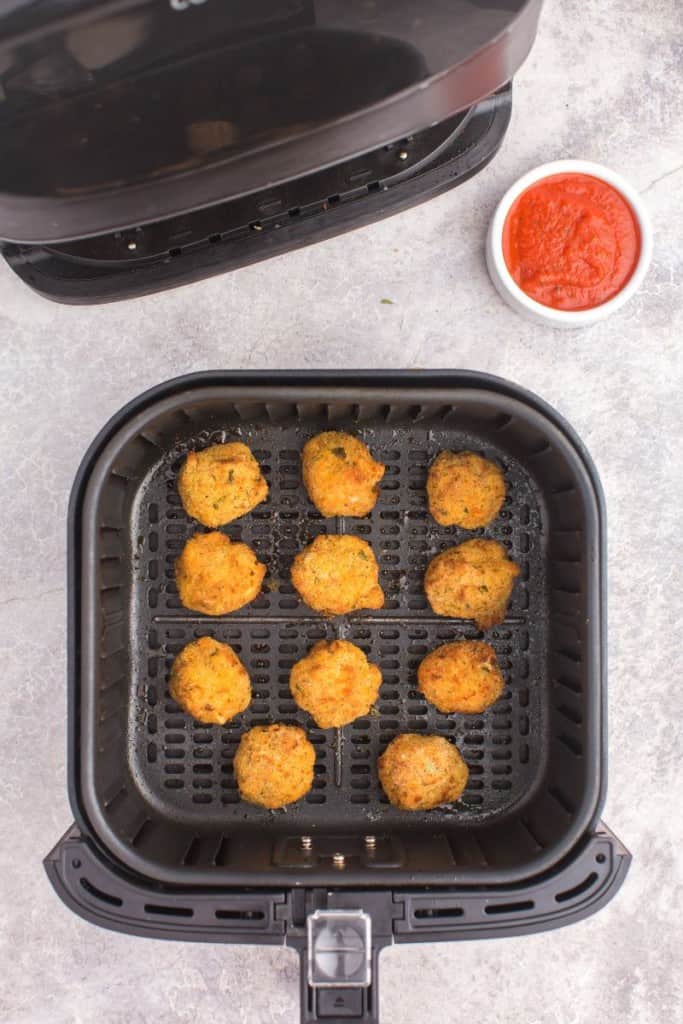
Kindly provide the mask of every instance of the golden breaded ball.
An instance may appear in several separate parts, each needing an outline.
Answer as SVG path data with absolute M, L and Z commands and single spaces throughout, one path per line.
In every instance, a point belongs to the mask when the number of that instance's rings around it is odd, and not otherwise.
M 472 452 L 462 452 L 442 451 L 430 467 L 426 487 L 430 513 L 441 526 L 456 525 L 470 530 L 485 526 L 492 522 L 500 511 L 506 495 L 504 478 L 500 469 L 490 461 Z
M 191 716 L 202 723 L 223 725 L 247 708 L 251 699 L 251 687 L 248 673 L 232 647 L 209 637 L 202 637 L 190 643 L 178 654 L 173 663 L 169 687 L 172 698 Z
M 315 751 L 302 728 L 274 723 L 274 725 L 254 727 L 241 738 L 234 760 L 234 770 L 242 800 L 271 809 L 282 807 L 301 799 L 311 788 L 314 776 Z
M 243 607 L 259 595 L 267 567 L 258 561 L 255 554 L 246 544 L 232 541 L 221 532 L 195 534 L 189 539 L 176 563 L 176 581 L 181 602 L 186 608 L 209 615 L 224 615 Z
M 217 527 L 228 523 L 248 513 L 267 497 L 268 487 L 258 463 L 247 445 L 237 442 L 212 446 L 199 452 L 189 452 L 178 476 L 178 488 L 185 512 L 207 527 Z
M 326 729 L 343 726 L 368 713 L 377 699 L 382 679 L 380 669 L 369 661 L 363 651 L 354 644 L 344 640 L 317 642 L 304 658 L 293 666 L 290 676 L 290 688 L 295 701 L 299 707 L 311 714 L 319 728 Z
M 328 431 L 315 436 L 305 444 L 302 457 L 303 481 L 311 501 L 325 517 L 341 515 L 359 517 L 368 515 L 375 505 L 379 495 L 379 483 L 385 472 L 385 467 L 373 459 L 367 446 L 358 438 L 343 432 Z
M 292 568 L 292 582 L 302 598 L 309 607 L 324 615 L 344 614 L 361 609 L 378 609 L 384 605 L 384 595 L 379 583 L 379 569 L 372 549 L 366 541 L 351 535 L 319 536 L 295 557 Z
M 428 566 L 424 582 L 425 592 L 432 609 L 436 614 L 458 618 L 473 619 L 481 629 L 488 629 L 504 620 L 514 581 L 521 569 L 508 558 L 504 546 L 494 540 L 474 539 L 451 548 L 434 557 Z
M 456 712 L 468 714 L 480 713 L 497 701 L 504 689 L 504 679 L 498 665 L 495 650 L 487 643 L 476 640 L 464 640 L 456 642 L 443 644 L 427 655 L 418 667 L 418 685 L 427 700 L 443 713 L 449 714 Z
M 456 747 L 443 737 L 411 734 L 402 734 L 393 739 L 378 760 L 378 776 L 383 789 L 392 805 L 400 809 L 409 811 L 428 810 L 447 803 L 454 803 L 459 799 L 467 783 L 469 770 Z

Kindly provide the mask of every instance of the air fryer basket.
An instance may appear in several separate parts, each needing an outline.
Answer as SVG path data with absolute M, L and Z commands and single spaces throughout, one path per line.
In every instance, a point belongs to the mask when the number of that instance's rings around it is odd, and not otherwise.
M 594 836 L 604 789 L 604 512 L 599 483 L 588 456 L 567 425 L 538 399 L 496 378 L 470 373 L 419 374 L 198 374 L 168 383 L 136 400 L 109 423 L 87 455 L 74 488 L 71 510 L 70 789 L 80 834 L 71 834 L 52 856 L 48 868 L 63 897 L 83 915 L 94 916 L 82 900 L 108 894 L 93 879 L 95 860 L 134 887 L 161 887 L 178 908 L 179 890 L 208 907 L 236 941 L 287 941 L 303 949 L 316 943 L 314 912 L 336 914 L 361 913 L 355 941 L 363 943 L 363 907 L 369 907 L 374 952 L 387 942 L 496 933 L 462 908 L 462 893 L 469 892 L 483 915 L 496 892 L 518 928 L 546 927 L 605 902 L 625 873 L 629 857 L 617 842 Z M 422 592 L 423 571 L 433 554 L 472 535 L 456 528 L 440 528 L 427 513 L 424 485 L 428 463 L 441 448 L 478 450 L 503 468 L 509 493 L 501 516 L 480 534 L 500 540 L 522 568 L 504 624 L 486 633 L 498 654 L 508 684 L 501 700 L 482 716 L 440 715 L 415 689 L 416 666 L 427 651 L 451 638 L 481 636 L 472 623 L 433 616 Z M 177 468 L 188 450 L 235 437 L 251 445 L 270 483 L 269 500 L 225 531 L 251 544 L 269 568 L 263 595 L 239 613 L 217 618 L 187 613 L 177 598 L 172 566 L 185 541 L 198 527 L 183 512 L 176 490 Z M 382 667 L 383 682 L 376 712 L 340 730 L 320 731 L 292 701 L 287 682 L 290 667 L 317 639 L 338 636 L 351 639 Z M 350 532 L 368 539 L 378 558 L 387 600 L 384 609 L 325 621 L 301 604 L 288 579 L 294 553 L 321 532 Z M 367 519 L 322 520 L 301 487 L 299 451 L 308 436 L 333 427 L 363 436 L 387 470 L 377 507 Z M 233 753 L 244 730 L 270 720 L 301 724 L 317 749 L 314 788 L 304 801 L 283 811 L 269 812 L 240 802 L 232 772 Z M 434 733 L 453 739 L 470 766 L 470 783 L 457 806 L 409 815 L 389 806 L 376 780 L 375 760 L 392 737 L 403 731 Z M 245 715 L 224 727 L 201 726 L 184 715 L 167 694 L 168 672 L 174 656 L 190 639 L 207 633 L 233 645 L 251 673 L 255 698 Z M 214 901 L 243 888 L 270 893 L 267 909 L 223 911 Z M 438 926 L 418 905 L 423 886 L 441 886 L 458 903 L 440 907 Z M 327 980 L 318 994 L 311 960 L 304 986 L 304 1020 L 323 1014 Z M 198 922 L 158 923 L 156 933 L 215 939 L 217 931 Z M 145 933 L 121 895 L 106 924 Z M 348 982 L 368 1019 L 376 1019 L 367 977 Z M 85 840 L 91 880 L 81 874 L 85 854 L 68 862 L 63 851 Z M 139 916 L 154 915 L 156 905 L 139 896 Z M 343 1013 L 341 988 L 327 1016 Z

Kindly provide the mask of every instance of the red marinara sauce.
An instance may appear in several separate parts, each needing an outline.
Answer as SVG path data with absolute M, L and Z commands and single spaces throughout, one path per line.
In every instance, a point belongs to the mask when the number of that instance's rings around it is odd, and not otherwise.
M 541 179 L 523 192 L 510 207 L 503 228 L 503 255 L 510 274 L 521 289 L 539 303 L 559 310 L 584 310 L 603 304 L 617 294 L 631 277 L 639 258 L 641 243 L 639 225 L 631 206 L 619 191 L 604 181 L 583 173 L 561 173 Z

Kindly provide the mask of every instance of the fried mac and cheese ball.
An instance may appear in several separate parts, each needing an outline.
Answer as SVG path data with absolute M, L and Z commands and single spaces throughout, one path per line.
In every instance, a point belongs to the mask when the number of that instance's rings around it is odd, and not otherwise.
M 375 505 L 379 495 L 379 482 L 385 473 L 385 466 L 374 460 L 366 444 L 354 436 L 343 432 L 327 431 L 312 438 L 304 446 L 302 458 L 303 481 L 310 499 L 324 517 L 341 515 L 360 517 L 368 515 Z
M 228 523 L 244 515 L 252 510 L 267 497 L 268 487 L 258 463 L 247 445 L 239 442 L 214 445 L 199 452 L 189 452 L 178 476 L 178 488 L 184 509 L 191 516 L 207 527 L 217 527 Z
M 369 661 L 362 650 L 354 644 L 344 640 L 318 641 L 305 656 L 293 666 L 290 676 L 290 689 L 297 705 L 311 714 L 319 728 L 326 729 L 343 726 L 368 713 L 377 699 L 382 679 L 380 669 Z
M 402 734 L 393 739 L 378 760 L 378 772 L 380 783 L 392 805 L 403 810 L 414 811 L 431 809 L 443 804 L 456 802 L 465 788 L 469 773 L 468 768 L 455 746 L 443 737 L 411 734 Z
M 274 723 L 274 725 L 254 727 L 241 738 L 234 760 L 234 771 L 242 799 L 250 803 L 273 809 L 298 801 L 309 791 L 313 783 L 314 773 L 315 751 L 302 728 Z
M 506 490 L 502 472 L 495 464 L 475 453 L 466 451 L 462 452 L 442 451 L 430 467 L 426 486 L 430 513 L 441 526 L 455 525 L 471 530 L 490 524 L 499 513 L 505 498 Z
M 259 562 L 251 549 L 243 542 L 233 542 L 221 532 L 197 533 L 189 539 L 176 563 L 176 581 L 181 602 L 186 608 L 209 615 L 223 615 L 234 611 L 253 601 L 259 594 L 266 571 L 266 566 Z
M 428 701 L 443 713 L 479 714 L 498 700 L 504 689 L 504 679 L 499 667 L 495 651 L 488 643 L 476 640 L 463 640 L 456 642 L 443 644 L 427 655 L 418 666 L 418 687 Z
M 248 673 L 236 653 L 229 645 L 204 636 L 188 644 L 175 658 L 171 671 L 169 688 L 172 698 L 193 718 L 202 723 L 223 725 L 247 708 L 251 699 L 251 687 Z
M 292 568 L 292 582 L 306 604 L 315 611 L 325 615 L 339 615 L 362 609 L 378 609 L 384 605 L 384 595 L 379 583 L 379 569 L 372 549 L 366 541 L 351 535 L 324 535 L 317 537 L 295 557 Z
M 433 611 L 440 615 L 474 620 L 481 629 L 488 629 L 504 620 L 514 581 L 521 569 L 508 557 L 503 545 L 495 541 L 482 539 L 473 539 L 446 550 L 433 558 L 426 571 L 424 585 L 426 595 Z

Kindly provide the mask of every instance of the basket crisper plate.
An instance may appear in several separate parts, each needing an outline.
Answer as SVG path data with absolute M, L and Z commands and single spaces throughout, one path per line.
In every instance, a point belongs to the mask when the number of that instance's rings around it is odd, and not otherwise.
M 603 790 L 603 520 L 599 484 L 587 457 L 568 427 L 538 400 L 503 382 L 476 374 L 372 375 L 239 375 L 215 373 L 168 383 L 135 401 L 106 427 L 83 462 L 72 499 L 71 738 L 71 799 L 79 824 L 114 858 L 150 878 L 173 884 L 282 885 L 304 868 L 314 884 L 394 884 L 511 883 L 549 868 L 597 821 Z M 262 594 L 250 606 L 224 618 L 191 614 L 179 604 L 173 566 L 188 536 L 202 528 L 184 514 L 177 491 L 177 473 L 188 450 L 236 438 L 250 445 L 270 484 L 268 500 L 224 531 L 252 546 L 269 569 Z M 521 568 L 504 623 L 482 635 L 471 622 L 433 616 L 423 593 L 424 571 L 434 554 L 476 535 L 500 540 Z M 320 731 L 292 700 L 288 684 L 291 667 L 317 640 L 337 636 L 352 640 L 382 669 L 383 683 L 375 710 L 341 730 Z M 379 560 L 385 608 L 326 620 L 301 603 L 290 582 L 293 556 L 321 532 L 348 532 L 367 539 Z M 300 453 L 307 438 L 324 429 L 347 430 L 363 438 L 387 469 L 376 508 L 367 518 L 323 519 L 309 501 L 301 482 Z M 246 728 L 275 721 L 302 725 L 317 749 L 314 786 L 305 799 L 283 810 L 268 811 L 240 801 L 233 774 L 235 748 Z M 446 736 L 457 745 L 470 767 L 469 784 L 457 805 L 415 814 L 389 806 L 378 784 L 375 762 L 393 736 L 406 731 Z M 184 714 L 168 695 L 168 678 L 173 659 L 186 643 L 205 633 L 233 645 L 250 673 L 254 697 L 247 711 L 224 727 L 203 726 Z M 441 715 L 416 690 L 416 670 L 424 655 L 446 641 L 479 635 L 494 645 L 507 681 L 503 697 L 482 715 Z M 496 522 L 479 532 L 439 527 L 426 510 L 425 480 L 431 460 L 444 448 L 479 451 L 503 468 L 507 499 Z M 335 871 L 333 854 L 343 852 L 346 871 Z
M 323 519 L 311 504 L 302 485 L 300 452 L 307 438 L 328 425 L 306 415 L 294 426 L 234 423 L 221 430 L 191 431 L 153 467 L 140 488 L 133 518 L 135 598 L 130 647 L 136 654 L 129 717 L 134 779 L 161 812 L 198 825 L 267 824 L 286 829 L 370 827 L 399 821 L 409 828 L 499 815 L 527 795 L 541 766 L 545 688 L 546 615 L 541 502 L 530 475 L 501 449 L 460 428 L 455 413 L 438 425 L 362 425 L 347 417 L 334 422 L 333 428 L 353 430 L 387 467 L 377 506 L 368 518 Z M 253 512 L 223 529 L 232 539 L 246 541 L 269 568 L 262 596 L 239 612 L 219 618 L 190 613 L 180 605 L 174 580 L 174 564 L 187 538 L 202 527 L 184 513 L 177 490 L 177 473 L 188 450 L 238 438 L 251 447 L 271 487 L 268 499 Z M 522 569 L 505 623 L 485 634 L 496 650 L 508 684 L 502 697 L 490 711 L 474 716 L 440 714 L 416 689 L 416 669 L 422 657 L 441 643 L 464 637 L 484 637 L 473 624 L 434 616 L 423 593 L 423 574 L 432 555 L 474 535 L 499 539 Z M 321 731 L 293 702 L 288 684 L 289 670 L 317 640 L 336 637 L 352 640 L 383 670 L 379 703 L 370 715 L 340 730 Z M 384 609 L 325 620 L 301 603 L 289 579 L 293 556 L 320 533 L 350 533 L 367 539 L 378 558 L 386 601 Z M 409 815 L 391 808 L 377 783 L 376 759 L 391 739 L 403 731 L 442 734 L 455 741 L 471 769 L 467 789 L 458 805 Z M 239 800 L 231 763 L 240 737 L 248 728 L 276 721 L 304 726 L 316 749 L 315 783 L 305 800 L 275 814 Z M 225 726 L 203 726 L 185 715 L 168 695 L 168 675 L 174 656 L 190 641 L 204 634 L 233 645 L 252 678 L 253 700 L 246 712 Z M 478 451 L 504 469 L 508 493 L 504 508 L 490 529 L 472 531 L 440 527 L 427 512 L 425 486 L 428 465 L 442 448 Z

